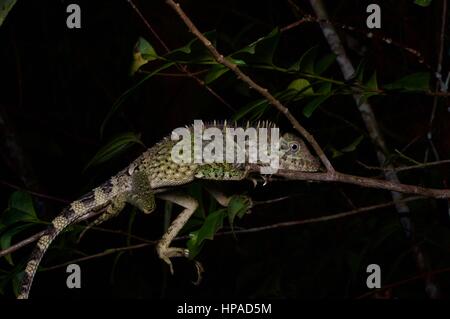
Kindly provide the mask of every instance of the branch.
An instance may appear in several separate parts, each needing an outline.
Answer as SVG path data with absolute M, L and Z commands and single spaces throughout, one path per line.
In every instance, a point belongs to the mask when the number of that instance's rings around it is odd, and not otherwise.
M 185 65 L 181 65 L 177 63 L 175 66 L 189 77 L 195 80 L 199 85 L 203 87 L 215 97 L 223 104 L 228 107 L 231 111 L 236 112 L 236 110 L 217 93 L 202 80 L 195 75 L 197 74 L 192 73 Z M 154 30 L 150 24 L 137 7 L 132 0 L 127 0 L 130 5 L 140 18 L 149 30 L 163 47 L 168 54 L 170 50 L 164 41 L 159 37 L 158 33 Z
M 278 100 L 265 88 L 254 82 L 251 78 L 241 71 L 237 65 L 224 57 L 202 33 L 198 29 L 190 19 L 184 12 L 178 3 L 176 3 L 172 0 L 166 0 L 166 3 L 175 10 L 175 11 L 193 34 L 205 45 L 217 62 L 228 68 L 236 74 L 237 78 L 244 82 L 263 96 L 271 104 L 282 113 L 283 113 L 293 126 L 310 144 L 314 149 L 317 154 L 328 171 L 334 172 L 334 169 L 324 152 L 315 139 L 296 119 L 284 105 Z
M 396 203 L 392 201 L 387 203 L 380 204 L 359 208 L 350 211 L 314 218 L 285 222 L 239 230 L 223 231 L 219 232 L 214 235 L 216 237 L 222 236 L 253 233 L 270 230 L 281 228 L 328 221 L 347 217 L 361 213 L 375 210 L 395 205 Z M 42 271 L 47 271 L 61 268 L 73 263 L 76 263 L 102 257 L 119 252 L 127 251 L 149 247 L 158 244 L 157 240 L 153 241 L 147 241 L 144 243 L 128 246 L 108 249 L 102 252 L 87 256 L 85 256 L 75 259 L 53 266 L 42 269 Z M 405 202 L 423 199 L 424 197 L 416 196 L 415 197 L 411 197 L 401 200 Z M 177 237 L 172 241 L 177 241 L 189 239 L 191 237 L 187 236 L 181 236 Z
M 66 204 L 70 203 L 70 201 L 57 197 L 41 193 L 32 191 L 16 185 L 10 183 L 2 180 L 0 180 L 0 184 L 17 190 L 29 193 L 30 194 L 40 198 L 44 198 L 47 199 Z
M 5 249 L 1 250 L 0 251 L 0 257 L 6 256 L 7 255 L 31 243 L 38 240 L 41 236 L 45 235 L 48 231 L 49 230 L 44 230 L 40 232 L 35 234 L 24 240 Z
M 416 195 L 418 190 L 421 194 L 429 193 L 432 197 L 443 198 L 448 198 L 449 191 L 443 190 L 435 190 L 412 187 L 399 187 L 400 181 L 396 173 L 392 164 L 385 165 L 390 170 L 383 172 L 387 181 L 385 186 L 390 184 L 388 189 L 392 190 L 391 195 L 394 201 L 397 201 L 396 209 L 399 215 L 402 226 L 407 239 L 412 240 L 414 236 L 414 224 L 410 217 L 410 208 L 405 204 L 398 201 L 403 198 L 399 192 L 403 193 L 413 191 Z M 354 91 L 354 99 L 363 119 L 370 137 L 376 148 L 376 152 L 380 166 L 386 162 L 386 155 L 388 149 L 372 108 L 371 104 L 367 101 L 361 103 L 361 93 Z M 324 22 L 319 22 L 323 34 L 333 52 L 337 57 L 336 59 L 339 65 L 344 78 L 348 80 L 352 78 L 356 72 L 334 27 Z M 413 248 L 416 265 L 420 271 L 424 271 L 429 267 L 428 261 L 420 247 L 413 243 Z M 328 15 L 322 0 L 309 0 L 310 3 L 318 19 L 322 21 L 328 19 Z M 433 282 L 431 278 L 426 278 L 426 293 L 432 298 L 436 298 L 439 293 L 438 286 Z M 376 185 L 371 183 L 368 187 L 372 187 Z M 410 52 L 418 53 L 414 49 Z
M 368 188 L 372 188 L 383 189 L 402 193 L 418 195 L 435 198 L 450 198 L 450 189 L 437 189 L 429 188 L 413 185 L 404 184 L 383 180 L 365 177 L 351 175 L 338 172 L 315 173 L 307 172 L 296 172 L 288 170 L 279 170 L 275 175 L 284 177 L 293 180 L 321 181 L 330 182 L 336 182 L 352 184 Z M 402 201 L 394 201 L 400 203 Z
M 355 176 L 336 172 L 321 148 L 317 143 L 312 135 L 304 129 L 286 107 L 282 104 L 264 88 L 259 85 L 239 69 L 237 65 L 225 58 L 197 28 L 179 5 L 172 0 L 166 0 L 167 4 L 174 9 L 189 29 L 208 49 L 217 61 L 234 72 L 240 80 L 244 82 L 261 94 L 275 107 L 286 116 L 291 123 L 313 147 L 327 169 L 327 173 L 315 173 L 284 171 L 280 171 L 276 174 L 291 179 L 349 183 L 365 187 L 384 189 L 404 193 L 408 193 L 437 198 L 450 198 L 450 190 L 444 189 L 433 189 L 412 185 L 400 184 L 398 180 L 392 181 L 379 180 L 371 178 Z M 371 136 L 375 142 L 381 149 L 385 150 L 386 148 L 384 141 L 381 136 L 369 103 L 364 103 L 360 111 L 367 111 L 367 113 L 362 112 L 369 130 Z M 349 77 L 349 70 L 353 70 L 353 67 L 346 56 L 338 38 L 332 41 L 335 50 L 339 55 L 341 62 L 346 66 L 342 66 L 346 78 Z M 385 156 L 382 152 L 378 151 L 379 158 Z M 398 198 L 394 198 L 394 202 L 401 203 Z M 334 32 L 330 37 L 337 37 L 336 33 Z M 391 171 L 385 174 L 391 176 Z
M 431 162 L 425 163 L 421 163 L 416 165 L 406 166 L 395 167 L 395 172 L 400 172 L 410 170 L 423 168 L 428 167 L 441 165 L 450 164 L 450 160 L 442 160 L 440 161 Z M 382 167 L 370 166 L 363 163 L 359 161 L 356 162 L 359 164 L 363 167 L 370 170 L 388 171 L 391 169 L 387 169 Z
M 0 250 L 0 257 L 2 257 L 11 253 L 35 241 L 36 241 L 42 236 L 48 233 L 49 229 L 46 229 L 25 239 L 3 250 Z M 86 219 L 88 219 L 101 213 L 102 212 L 98 212 L 94 211 L 83 216 L 75 222 L 77 222 L 82 221 Z

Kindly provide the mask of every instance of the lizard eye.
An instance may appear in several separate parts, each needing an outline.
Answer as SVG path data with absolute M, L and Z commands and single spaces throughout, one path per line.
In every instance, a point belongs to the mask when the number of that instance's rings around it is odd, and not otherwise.
M 290 150 L 294 152 L 298 151 L 299 147 L 300 146 L 296 143 L 291 143 L 290 146 Z

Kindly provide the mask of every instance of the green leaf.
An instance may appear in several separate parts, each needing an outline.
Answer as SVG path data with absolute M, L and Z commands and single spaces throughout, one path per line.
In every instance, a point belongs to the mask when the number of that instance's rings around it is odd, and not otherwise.
M 321 58 L 316 64 L 314 70 L 315 70 L 315 74 L 320 75 L 326 71 L 335 61 L 336 59 L 336 55 L 331 53 L 332 54 L 328 54 Z
M 303 109 L 303 113 L 305 117 L 309 118 L 318 107 L 326 100 L 331 96 L 329 95 L 322 95 L 324 96 L 319 96 L 310 101 Z
M 221 209 L 208 215 L 200 229 L 189 234 L 190 238 L 187 243 L 187 246 L 189 250 L 189 258 L 192 259 L 196 257 L 200 250 L 204 240 L 212 240 L 216 232 L 221 228 L 223 224 L 223 220 L 226 215 L 226 209 Z
M 354 78 L 355 78 L 357 82 L 362 83 L 363 83 L 365 67 L 365 62 L 363 59 L 359 64 L 355 72 Z
M 15 4 L 16 4 L 17 0 L 0 0 L 0 26 L 2 25 L 8 14 Z
M 231 197 L 230 201 L 227 208 L 229 222 L 232 229 L 233 229 L 234 221 L 234 220 L 237 215 L 240 219 L 241 218 L 248 212 L 249 212 L 251 203 L 248 197 L 246 196 L 240 195 L 236 195 Z
M 233 59 L 243 60 L 248 64 L 260 64 L 273 65 L 273 57 L 279 41 L 280 33 L 279 29 L 275 28 L 266 36 L 261 38 L 247 46 L 234 53 L 230 55 Z
M 189 42 L 189 43 L 182 47 L 174 50 L 165 55 L 164 59 L 174 62 L 187 63 L 198 63 L 200 64 L 204 63 L 213 64 L 217 64 L 217 63 L 209 51 L 204 45 L 203 43 L 198 40 L 198 38 L 195 38 Z M 210 31 L 203 34 L 215 47 L 216 35 L 216 31 Z
M 140 139 L 140 136 L 132 132 L 128 132 L 119 135 L 115 137 L 100 149 L 88 163 L 84 169 L 85 170 L 92 166 L 97 165 L 103 163 L 120 154 L 133 145 L 137 144 L 145 146 Z
M 174 62 L 168 62 L 155 70 L 152 72 L 148 74 L 137 83 L 129 89 L 124 92 L 116 101 L 112 106 L 110 110 L 106 116 L 100 128 L 100 135 L 103 136 L 103 133 L 107 123 L 112 116 L 123 102 L 139 87 L 146 81 L 153 76 L 157 74 L 161 71 L 166 69 L 174 65 L 176 63 Z
M 13 292 L 16 297 L 19 295 L 21 284 L 24 274 L 24 272 L 20 272 L 15 274 L 12 280 L 12 284 Z
M 312 74 L 316 73 L 315 72 L 314 67 L 314 63 L 317 55 L 317 51 L 318 47 L 314 46 L 306 51 L 296 63 L 289 67 L 289 71 L 302 72 Z
M 365 138 L 363 137 L 365 136 L 361 135 L 352 142 L 352 143 L 345 147 L 341 149 L 341 153 L 342 152 L 346 153 L 355 151 L 358 146 L 362 141 Z
M 333 159 L 339 157 L 343 155 L 343 153 L 337 149 L 332 146 L 327 147 L 330 149 L 332 153 L 332 157 Z
M 322 95 L 317 97 L 312 100 L 303 108 L 303 112 L 304 116 L 309 118 L 318 107 L 331 96 L 332 83 L 326 82 L 317 90 L 317 93 Z
M 26 192 L 20 191 L 16 191 L 11 195 L 9 203 L 9 208 L 24 212 L 24 213 L 32 219 L 37 220 L 38 220 L 34 207 L 32 198 L 30 194 Z
M 32 225 L 28 224 L 26 225 L 22 225 L 15 228 L 11 229 L 0 236 L 0 250 L 3 250 L 10 247 L 12 238 L 14 236 L 20 232 L 32 226 Z M 10 265 L 14 265 L 10 254 L 4 256 L 7 261 Z
M 268 103 L 266 99 L 260 99 L 258 100 L 250 103 L 243 107 L 239 110 L 235 114 L 232 119 L 234 121 L 238 121 L 245 117 L 248 114 L 252 112 L 263 109 L 264 107 L 268 105 Z
M 349 153 L 355 151 L 361 142 L 363 141 L 364 137 L 363 135 L 362 135 L 358 137 L 347 146 L 338 150 L 332 146 L 327 147 L 331 150 L 332 154 L 332 158 L 336 158 L 345 154 L 345 153 Z
M 314 92 L 311 85 L 309 81 L 305 79 L 296 79 L 289 84 L 288 89 L 294 90 L 300 92 L 305 95 L 309 95 L 314 94 Z
M 378 90 L 378 86 L 377 81 L 376 71 L 375 71 L 366 84 L 366 86 L 369 90 L 376 91 Z
M 14 224 L 18 222 L 38 222 L 39 220 L 36 214 L 33 203 L 32 197 L 28 193 L 21 191 L 15 191 L 10 197 L 8 207 L 2 215 L 0 229 L 0 231 L 9 226 Z
M 144 65 L 150 61 L 158 59 L 159 57 L 154 49 L 148 41 L 141 37 L 140 37 L 135 45 L 133 55 L 133 62 L 131 68 L 130 74 L 132 75 L 143 65 Z
M 427 7 L 431 4 L 432 0 L 415 0 L 414 3 L 418 5 L 423 7 Z
M 420 73 L 415 73 L 404 77 L 392 83 L 384 85 L 384 88 L 390 90 L 418 91 L 427 91 L 431 88 L 429 88 L 430 77 L 430 73 L 426 72 L 418 72 Z
M 220 64 L 212 66 L 208 73 L 206 75 L 204 80 L 206 84 L 210 84 L 217 79 L 230 70 L 226 67 Z

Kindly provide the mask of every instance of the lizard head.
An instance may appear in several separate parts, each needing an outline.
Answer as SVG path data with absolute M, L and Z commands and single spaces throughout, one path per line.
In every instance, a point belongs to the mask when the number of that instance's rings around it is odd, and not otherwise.
M 314 172 L 319 171 L 321 165 L 318 159 L 311 154 L 303 140 L 299 137 L 293 134 L 285 133 L 280 139 L 280 168 L 284 169 L 308 172 Z

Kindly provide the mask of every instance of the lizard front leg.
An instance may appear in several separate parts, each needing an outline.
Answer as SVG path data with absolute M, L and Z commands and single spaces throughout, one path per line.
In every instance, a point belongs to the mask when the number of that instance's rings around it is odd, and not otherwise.
M 184 210 L 177 216 L 159 242 L 156 247 L 157 252 L 160 258 L 168 264 L 171 273 L 173 274 L 173 267 L 170 259 L 174 257 L 188 257 L 190 252 L 186 249 L 174 247 L 169 247 L 172 241 L 183 227 L 198 207 L 198 202 L 190 196 L 178 193 L 168 193 L 157 195 L 157 197 L 184 207 Z
M 81 233 L 78 238 L 78 241 L 82 240 L 81 239 L 88 230 L 95 226 L 97 226 L 106 221 L 116 216 L 122 211 L 125 206 L 125 197 L 123 196 L 119 196 L 115 198 L 111 200 L 111 201 L 104 210 L 104 212 L 97 218 L 86 226 L 84 230 Z

